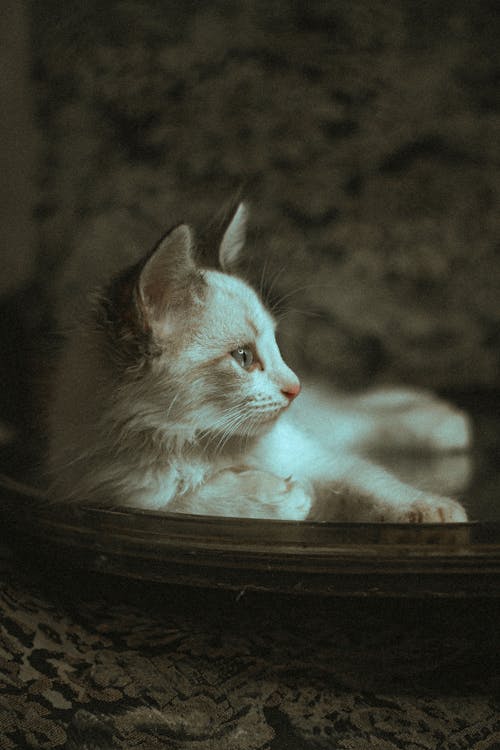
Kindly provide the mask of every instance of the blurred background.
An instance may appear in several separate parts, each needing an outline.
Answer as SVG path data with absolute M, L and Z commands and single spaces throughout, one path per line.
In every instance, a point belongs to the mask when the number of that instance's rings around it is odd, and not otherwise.
M 336 386 L 349 390 L 387 383 L 405 383 L 437 389 L 466 402 L 473 394 L 486 415 L 497 409 L 500 380 L 500 51 L 500 16 L 495 1 L 337 0 L 147 1 L 4 0 L 0 39 L 2 109 L 0 139 L 2 185 L 1 366 L 0 414 L 31 437 L 39 432 L 48 333 L 54 331 L 55 295 L 70 258 L 99 259 L 109 246 L 136 240 L 149 248 L 161 232 L 182 219 L 192 222 L 201 233 L 237 194 L 248 200 L 252 208 L 249 247 L 250 273 L 265 280 L 289 310 L 282 323 L 281 342 L 286 359 L 300 372 L 325 376 Z

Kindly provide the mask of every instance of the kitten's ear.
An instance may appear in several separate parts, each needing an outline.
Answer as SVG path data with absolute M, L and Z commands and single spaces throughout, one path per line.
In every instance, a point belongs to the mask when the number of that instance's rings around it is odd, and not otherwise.
M 178 307 L 187 300 L 194 281 L 198 276 L 193 256 L 193 237 L 190 229 L 186 224 L 181 224 L 172 230 L 160 241 L 143 267 L 139 279 L 139 294 L 149 316 L 157 320 L 161 319 L 165 314 L 168 308 Z
M 238 206 L 223 236 L 219 250 L 219 263 L 221 268 L 224 272 L 228 272 L 236 265 L 240 252 L 244 245 L 246 238 L 246 232 L 248 217 L 248 209 L 245 203 L 241 202 Z

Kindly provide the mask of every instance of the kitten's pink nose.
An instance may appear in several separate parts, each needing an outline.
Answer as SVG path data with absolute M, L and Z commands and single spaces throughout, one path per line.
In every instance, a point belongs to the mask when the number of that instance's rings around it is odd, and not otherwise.
M 298 380 L 295 382 L 286 384 L 286 386 L 281 389 L 281 392 L 291 401 L 299 395 L 301 388 L 300 382 Z

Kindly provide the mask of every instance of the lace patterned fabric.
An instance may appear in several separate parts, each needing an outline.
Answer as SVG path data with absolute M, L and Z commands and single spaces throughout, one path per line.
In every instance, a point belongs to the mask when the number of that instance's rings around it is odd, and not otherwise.
M 500 671 L 497 629 L 498 604 L 493 603 L 427 602 L 299 598 L 186 589 L 88 576 L 67 571 L 55 580 L 23 567 L 23 563 L 7 556 L 3 561 L 0 594 L 0 747 L 4 750 L 23 748 L 94 750 L 168 748 L 198 750 L 318 750 L 374 747 L 386 750 L 493 750 L 500 741 Z

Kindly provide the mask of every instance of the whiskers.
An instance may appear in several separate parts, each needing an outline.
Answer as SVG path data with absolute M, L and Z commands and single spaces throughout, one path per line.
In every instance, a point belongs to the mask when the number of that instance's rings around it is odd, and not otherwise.
M 269 279 L 265 278 L 267 271 L 267 259 L 264 264 L 259 287 L 260 295 L 267 307 L 279 323 L 282 320 L 290 314 L 298 314 L 303 316 L 321 318 L 324 314 L 319 310 L 314 308 L 312 303 L 310 308 L 292 307 L 290 304 L 297 296 L 309 291 L 316 291 L 322 289 L 333 291 L 335 290 L 335 286 L 331 284 L 321 284 L 313 283 L 300 285 L 278 294 L 277 286 L 287 267 L 283 266 L 274 271 Z
M 297 295 L 310 290 L 316 291 L 322 289 L 334 290 L 334 286 L 329 284 L 305 284 L 291 289 L 283 294 L 278 298 L 274 299 L 271 306 L 271 311 L 274 313 L 279 311 L 284 305 L 286 301 L 293 298 Z
M 236 438 L 238 443 L 238 450 L 243 453 L 247 448 L 249 440 L 256 435 L 261 427 L 279 414 L 282 407 L 271 401 L 261 403 L 245 400 L 231 407 L 217 420 L 208 428 L 198 433 L 198 437 L 201 441 L 206 440 L 205 450 L 210 452 L 213 456 L 220 456 L 231 442 Z
M 268 278 L 266 278 L 269 268 L 269 259 L 266 257 L 263 267 L 259 287 L 260 295 L 267 307 L 269 307 L 272 311 L 275 305 L 275 288 L 280 278 L 283 274 L 287 266 L 281 266 L 274 270 L 273 274 Z
M 205 452 L 210 452 L 214 456 L 218 456 L 222 453 L 229 442 L 236 436 L 241 437 L 240 431 L 244 426 L 248 419 L 246 412 L 243 408 L 243 405 L 238 405 L 233 407 L 226 412 L 208 428 L 197 434 L 202 441 L 206 440 Z
M 314 311 L 310 310 L 287 306 L 287 307 L 282 310 L 278 312 L 273 313 L 273 315 L 278 324 L 280 323 L 288 317 L 292 315 L 299 315 L 304 317 L 311 318 L 321 319 L 325 317 L 324 313 Z

